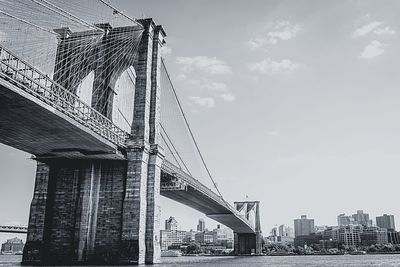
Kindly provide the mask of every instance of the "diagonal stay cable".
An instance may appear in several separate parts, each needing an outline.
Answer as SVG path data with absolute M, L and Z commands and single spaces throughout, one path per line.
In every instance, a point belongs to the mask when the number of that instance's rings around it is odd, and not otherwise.
M 176 155 L 177 155 L 180 160 L 184 166 L 187 172 L 192 176 L 192 175 L 187 166 L 180 155 L 178 151 L 174 145 L 168 134 L 164 128 L 160 122 L 160 125 L 162 130 L 165 134 L 167 138 L 174 150 Z
M 165 70 L 168 80 L 170 84 L 175 97 L 179 108 L 181 112 L 186 125 L 193 141 L 196 149 L 204 166 L 209 177 L 218 193 L 221 198 L 222 199 L 224 198 L 223 197 L 219 189 L 218 188 L 216 183 L 211 174 L 209 169 L 206 164 L 198 145 L 187 119 L 177 95 L 169 74 L 166 68 L 165 63 L 163 59 L 161 59 L 162 65 L 164 70 Z
M 162 133 L 160 133 L 161 137 L 163 140 L 166 146 L 170 152 L 174 159 L 178 165 L 181 170 L 182 168 L 178 160 L 175 155 L 175 154 L 172 150 L 170 146 L 169 146 L 167 141 Z

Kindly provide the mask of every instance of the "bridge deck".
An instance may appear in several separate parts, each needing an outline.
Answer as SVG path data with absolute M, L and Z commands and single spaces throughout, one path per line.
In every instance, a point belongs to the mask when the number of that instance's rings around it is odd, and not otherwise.
M 107 140 L 69 117 L 61 112 L 44 103 L 35 97 L 0 77 L 0 142 L 35 155 L 52 156 L 57 156 L 58 154 L 75 156 L 96 155 L 103 156 L 109 154 L 113 157 L 117 157 L 117 146 Z
M 195 179 L 178 168 L 174 165 L 167 161 L 164 161 L 162 168 L 161 195 L 169 198 L 197 210 L 203 213 L 207 216 L 221 223 L 230 228 L 237 233 L 256 233 L 250 224 L 247 220 L 246 220 L 230 205 L 219 196 Z

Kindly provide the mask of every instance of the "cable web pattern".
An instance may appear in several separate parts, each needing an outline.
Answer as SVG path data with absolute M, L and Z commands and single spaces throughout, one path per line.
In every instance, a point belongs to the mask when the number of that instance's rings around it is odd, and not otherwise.
M 133 110 L 133 100 L 136 74 L 132 66 L 135 59 L 143 30 L 141 25 L 103 0 L 1 0 L 0 5 L 0 45 L 10 51 L 67 90 L 110 120 L 123 130 L 130 133 Z
M 174 164 L 188 174 L 206 186 L 217 194 L 222 198 L 222 195 L 218 188 L 218 186 L 211 174 L 200 150 L 194 135 L 180 102 L 176 91 L 171 80 L 164 62 L 162 60 L 161 69 L 161 77 L 160 81 L 161 91 L 161 106 L 160 111 L 161 117 L 160 121 L 161 135 L 161 144 L 165 151 L 166 159 Z

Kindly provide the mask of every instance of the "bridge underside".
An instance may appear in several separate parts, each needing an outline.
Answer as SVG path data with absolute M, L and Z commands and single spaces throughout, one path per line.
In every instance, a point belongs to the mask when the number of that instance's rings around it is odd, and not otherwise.
M 238 217 L 231 211 L 214 200 L 208 197 L 202 192 L 190 186 L 189 186 L 184 189 L 177 189 L 173 190 L 169 189 L 161 189 L 161 195 L 168 198 L 183 204 L 196 210 L 204 214 L 208 217 L 230 228 L 237 233 L 253 233 L 254 235 L 254 230 L 248 225 L 244 223 L 242 219 Z
M 40 157 L 55 157 L 59 156 L 77 158 L 88 157 L 92 158 L 115 159 L 121 159 L 116 146 L 81 124 L 59 111 L 46 104 L 14 85 L 0 78 L 0 142 L 13 147 Z

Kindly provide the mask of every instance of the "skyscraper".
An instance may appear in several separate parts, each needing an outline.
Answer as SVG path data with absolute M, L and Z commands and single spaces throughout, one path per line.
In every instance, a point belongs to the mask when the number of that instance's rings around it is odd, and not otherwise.
M 294 221 L 295 233 L 295 237 L 300 236 L 308 235 L 312 233 L 314 233 L 314 219 L 307 219 L 307 217 L 306 215 L 302 215 L 300 219 L 295 219 Z
M 279 236 L 286 236 L 287 235 L 286 230 L 286 229 L 285 225 L 281 224 L 283 225 L 280 225 L 278 229 L 279 229 Z
M 165 230 L 176 231 L 178 230 L 178 224 L 175 218 L 171 216 L 170 217 L 170 218 L 165 221 Z
M 363 212 L 363 210 L 357 210 L 357 213 L 352 215 L 352 217 L 356 223 L 357 224 L 364 226 L 372 226 L 372 222 L 369 218 L 369 214 Z
M 350 216 L 348 216 L 343 213 L 344 214 L 339 214 L 337 217 L 338 226 L 344 226 L 353 225 L 354 223 L 354 218 Z
M 197 231 L 200 232 L 204 232 L 205 230 L 205 223 L 204 219 L 200 218 L 202 219 L 199 219 L 197 227 Z
M 395 230 L 395 226 L 394 215 L 390 215 L 384 214 L 381 216 L 376 217 L 376 223 L 378 227 L 387 229 L 388 230 Z

